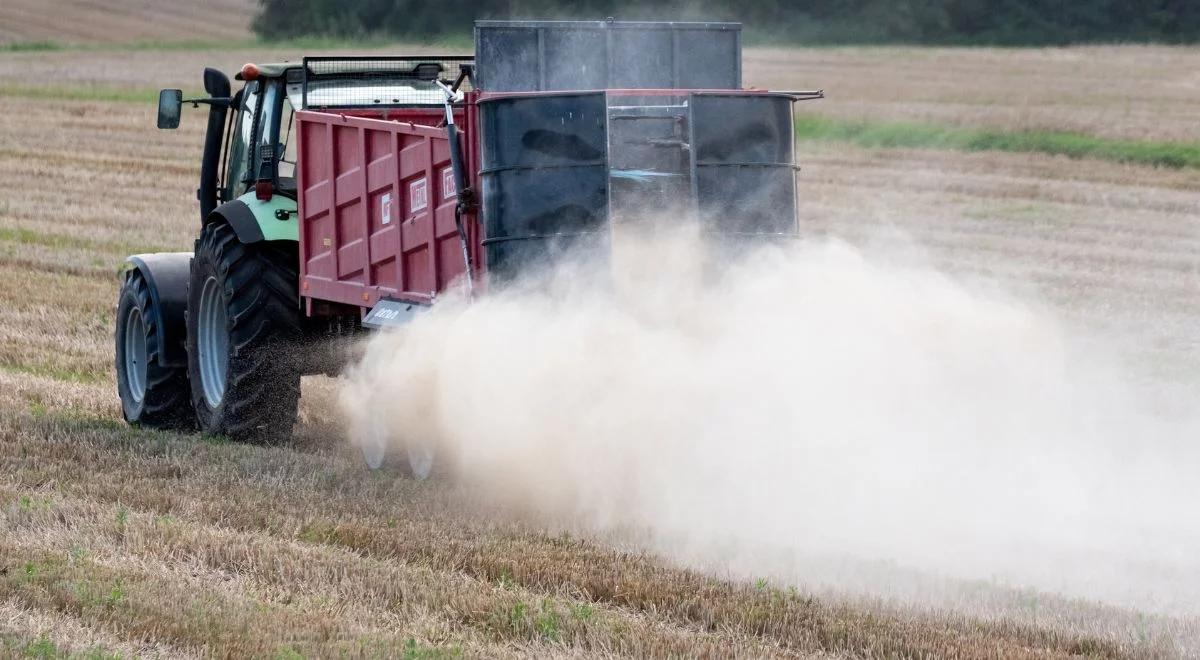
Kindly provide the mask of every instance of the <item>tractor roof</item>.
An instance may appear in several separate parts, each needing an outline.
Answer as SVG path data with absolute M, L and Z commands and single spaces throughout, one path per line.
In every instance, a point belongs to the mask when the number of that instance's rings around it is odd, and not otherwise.
M 255 65 L 259 72 L 259 77 L 274 78 L 283 76 L 288 69 L 298 69 L 303 65 L 298 62 L 285 62 L 283 63 L 259 64 Z M 244 79 L 241 70 L 235 75 L 235 79 L 240 81 Z
M 378 71 L 379 63 L 369 58 L 346 58 L 340 60 L 336 58 L 310 58 L 322 60 L 322 65 L 321 75 L 331 75 L 373 72 Z M 281 63 L 254 64 L 258 71 L 258 77 L 271 78 L 283 77 L 288 70 L 299 70 L 304 66 L 304 62 L 283 62 Z M 417 64 L 424 61 L 437 63 L 442 60 L 445 56 L 415 56 L 405 59 Z M 241 70 L 234 76 L 237 81 L 245 80 Z M 470 59 L 460 57 L 456 59 Z

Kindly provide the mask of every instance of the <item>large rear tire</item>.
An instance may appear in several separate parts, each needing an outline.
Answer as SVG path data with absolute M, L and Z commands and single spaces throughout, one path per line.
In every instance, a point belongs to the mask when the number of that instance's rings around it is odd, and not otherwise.
M 268 443 L 289 439 L 295 421 L 300 390 L 300 356 L 301 322 L 298 292 L 298 253 L 293 242 L 241 243 L 230 225 L 217 221 L 204 227 L 196 244 L 189 283 L 187 326 L 188 374 L 197 421 L 202 432 L 241 441 Z
M 195 420 L 192 408 L 186 366 L 170 367 L 160 365 L 159 327 L 164 321 L 150 294 L 149 286 L 141 273 L 134 270 L 128 273 L 119 293 L 115 336 L 115 364 L 118 392 L 121 401 L 123 416 L 127 422 L 144 427 L 185 430 L 194 428 Z

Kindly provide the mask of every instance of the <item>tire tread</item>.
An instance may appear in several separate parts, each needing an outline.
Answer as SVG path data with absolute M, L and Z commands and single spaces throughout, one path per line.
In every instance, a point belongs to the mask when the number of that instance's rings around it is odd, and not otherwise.
M 289 438 L 295 420 L 299 396 L 299 370 L 294 366 L 296 342 L 300 338 L 302 319 L 298 303 L 298 254 L 268 243 L 242 244 L 227 223 L 213 223 L 205 226 L 196 244 L 197 262 L 208 261 L 225 284 L 230 337 L 229 372 L 223 401 L 216 411 L 209 409 L 197 369 L 193 366 L 192 400 L 204 431 L 240 441 L 269 443 Z M 189 318 L 188 338 L 189 364 L 197 364 L 195 322 Z M 198 281 L 197 266 L 204 267 L 204 263 L 193 263 L 192 287 L 202 286 L 203 278 Z M 194 309 L 200 294 L 198 290 L 189 298 L 189 309 Z

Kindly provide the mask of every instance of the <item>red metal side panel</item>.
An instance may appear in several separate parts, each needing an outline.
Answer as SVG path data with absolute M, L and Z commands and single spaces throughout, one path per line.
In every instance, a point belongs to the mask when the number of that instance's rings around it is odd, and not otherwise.
M 297 112 L 299 163 L 298 175 L 302 295 L 310 300 L 329 301 L 370 309 L 381 297 L 427 303 L 466 271 L 454 217 L 456 198 L 445 129 L 419 123 L 430 121 L 426 110 L 410 122 L 309 111 Z M 480 253 L 474 216 L 466 216 L 472 255 Z M 469 131 L 463 137 L 469 171 L 474 171 L 475 147 Z

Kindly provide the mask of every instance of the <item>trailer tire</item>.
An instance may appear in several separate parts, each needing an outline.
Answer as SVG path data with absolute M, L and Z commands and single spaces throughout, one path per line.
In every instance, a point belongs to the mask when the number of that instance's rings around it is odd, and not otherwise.
M 366 466 L 373 471 L 396 472 L 418 481 L 435 480 L 453 480 L 457 471 L 456 456 L 449 448 L 415 438 L 404 439 L 397 436 L 382 420 L 373 418 L 357 430 L 357 440 Z
M 150 287 L 142 273 L 135 269 L 127 274 L 119 293 L 115 332 L 115 365 L 117 386 L 124 419 L 131 424 L 156 429 L 190 430 L 196 425 L 191 403 L 186 366 L 162 366 L 158 326 L 164 322 L 150 292 Z
M 300 357 L 301 321 L 298 292 L 298 254 L 294 242 L 241 243 L 233 229 L 223 221 L 206 224 L 196 242 L 189 283 L 187 325 L 188 375 L 197 421 L 202 432 L 245 442 L 272 443 L 290 438 L 295 421 L 300 390 Z

